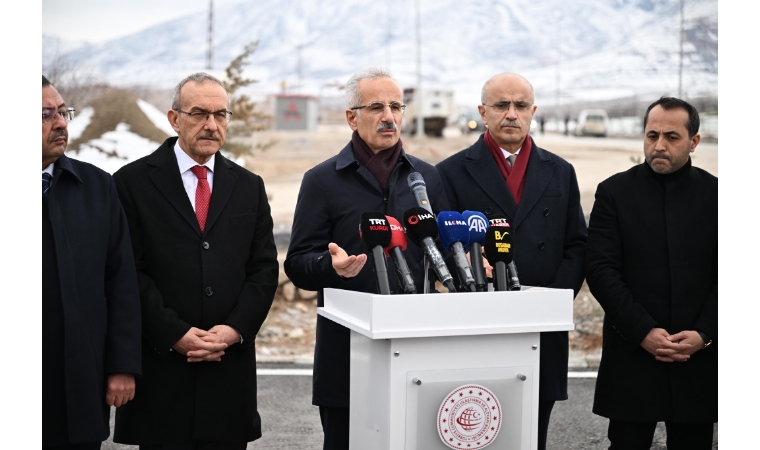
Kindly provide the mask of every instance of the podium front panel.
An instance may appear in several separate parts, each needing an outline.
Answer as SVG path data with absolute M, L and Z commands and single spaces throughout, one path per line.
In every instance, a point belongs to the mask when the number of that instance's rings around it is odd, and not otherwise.
M 366 450 L 420 450 L 448 448 L 437 434 L 436 410 L 451 390 L 466 384 L 476 384 L 485 387 L 499 399 L 502 410 L 501 428 L 493 444 L 488 445 L 488 449 L 516 449 L 527 450 L 535 447 L 537 436 L 537 412 L 540 333 L 389 339 L 372 339 L 352 330 L 351 337 L 351 349 L 350 448 Z
M 511 450 L 528 448 L 530 441 L 531 394 L 534 377 L 532 366 L 517 366 L 500 368 L 408 372 L 405 450 L 443 450 L 460 447 L 456 445 L 460 443 L 476 446 L 487 444 L 488 450 Z M 448 407 L 441 415 L 442 399 L 448 405 L 447 396 L 458 388 L 471 385 L 482 386 L 487 390 L 469 389 L 464 392 L 499 411 L 496 425 L 483 421 L 482 411 L 478 410 L 469 429 L 465 429 L 464 441 L 457 440 L 455 429 L 457 424 L 449 425 Z M 460 422 L 470 408 L 460 407 L 454 415 Z M 493 428 L 477 438 L 467 441 L 467 437 L 475 437 L 483 426 Z M 443 431 L 444 436 L 449 435 L 449 447 L 442 442 L 439 431 Z M 462 400 L 451 399 L 450 405 L 456 407 Z M 518 376 L 525 375 L 525 381 Z M 465 394 L 464 401 L 469 400 Z

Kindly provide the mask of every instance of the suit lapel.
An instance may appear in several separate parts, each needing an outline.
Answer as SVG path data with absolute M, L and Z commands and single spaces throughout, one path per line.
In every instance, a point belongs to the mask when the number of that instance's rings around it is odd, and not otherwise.
M 171 140 L 167 140 L 152 156 L 147 163 L 154 166 L 154 170 L 149 173 L 149 177 L 159 191 L 172 205 L 177 211 L 200 236 L 201 234 L 200 227 L 196 216 L 184 187 L 176 158 L 174 154 L 173 147 L 176 139 Z
M 513 220 L 513 227 L 516 228 L 527 215 L 537 202 L 542 195 L 552 178 L 555 166 L 554 162 L 548 159 L 542 149 L 538 148 L 533 141 L 529 163 L 525 176 L 525 182 L 520 202 Z
M 482 189 L 499 207 L 510 219 L 514 218 L 517 208 L 515 201 L 510 192 L 505 181 L 484 141 L 483 136 L 481 136 L 478 142 L 469 149 L 466 159 L 463 160 L 463 165 L 470 175 Z
M 213 187 L 204 234 L 208 232 L 219 217 L 234 190 L 236 180 L 236 176 L 232 173 L 232 167 L 219 151 L 215 156 Z

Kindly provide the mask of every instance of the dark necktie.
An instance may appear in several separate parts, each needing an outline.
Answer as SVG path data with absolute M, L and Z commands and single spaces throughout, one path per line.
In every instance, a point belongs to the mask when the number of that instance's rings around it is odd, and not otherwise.
M 42 193 L 45 198 L 47 198 L 50 187 L 50 186 L 53 176 L 46 172 L 42 172 Z
M 512 154 L 506 158 L 510 167 L 513 167 L 517 156 L 516 154 Z
M 207 217 L 211 194 L 209 185 L 207 179 L 207 167 L 203 166 L 195 166 L 191 168 L 192 171 L 198 179 L 196 190 L 195 203 L 195 212 L 202 233 L 204 230 Z

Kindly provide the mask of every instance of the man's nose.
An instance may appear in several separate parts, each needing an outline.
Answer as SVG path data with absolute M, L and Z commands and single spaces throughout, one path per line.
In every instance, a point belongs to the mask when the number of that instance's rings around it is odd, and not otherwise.
M 512 103 L 510 103 L 509 107 L 506 113 L 506 117 L 510 120 L 516 120 L 518 116 L 517 115 L 517 111 L 516 106 Z
M 60 114 L 55 113 L 55 119 L 52 124 L 52 129 L 57 130 L 62 129 L 66 129 L 68 124 L 68 121 Z
M 217 129 L 218 125 L 213 114 L 208 114 L 206 120 L 204 124 L 204 129 L 212 130 L 213 131 Z
M 384 122 L 394 122 L 394 115 L 393 115 L 391 110 L 390 105 L 385 105 L 385 106 L 381 119 Z
M 660 136 L 656 141 L 654 147 L 655 151 L 665 151 L 666 149 L 666 137 L 664 136 Z

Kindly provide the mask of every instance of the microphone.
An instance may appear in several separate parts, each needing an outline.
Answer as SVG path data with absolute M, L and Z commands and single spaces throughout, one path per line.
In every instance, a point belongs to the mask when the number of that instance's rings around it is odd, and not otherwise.
M 416 289 L 414 281 L 402 251 L 406 250 L 407 244 L 407 237 L 400 223 L 393 216 L 385 216 L 389 223 L 392 235 L 390 242 L 384 249 L 386 256 L 392 257 L 396 268 L 396 272 L 399 282 L 405 294 L 416 294 Z
M 427 211 L 435 216 L 430 205 L 426 190 L 426 185 L 421 174 L 417 172 L 412 172 L 408 177 L 408 184 L 417 202 L 418 206 L 427 210 Z
M 451 276 L 441 254 L 435 244 L 434 240 L 438 235 L 438 228 L 434 214 L 420 207 L 416 207 L 408 210 L 404 213 L 403 222 L 408 236 L 411 241 L 422 248 L 438 278 L 447 288 L 451 292 L 456 292 Z
M 372 255 L 379 293 L 383 295 L 391 295 L 387 272 L 387 265 L 383 248 L 390 243 L 392 235 L 391 230 L 385 215 L 379 212 L 365 212 L 361 214 L 360 229 L 360 235 L 362 240 Z
M 517 291 L 521 290 L 521 286 L 519 280 L 516 268 L 516 264 L 514 260 L 511 260 L 507 266 L 507 274 L 508 290 Z M 491 215 L 489 219 L 490 225 L 492 227 L 497 226 L 509 228 L 511 227 L 506 216 L 500 215 Z
M 476 290 L 474 274 L 465 254 L 464 246 L 469 243 L 469 229 L 462 215 L 457 212 L 451 211 L 440 211 L 437 217 L 437 222 L 440 234 L 440 238 L 441 242 L 445 248 L 452 252 L 457 270 L 460 283 L 460 289 L 475 292 Z
M 482 250 L 482 246 L 484 242 L 486 230 L 489 228 L 489 223 L 485 215 L 479 212 L 466 210 L 462 215 L 469 228 L 469 248 L 470 258 L 475 280 L 476 292 L 486 292 L 487 286 L 485 270 L 483 266 Z
M 507 271 L 506 267 L 512 260 L 512 240 L 511 229 L 506 227 L 492 226 L 486 230 L 485 239 L 485 250 L 486 256 L 493 266 L 495 271 L 494 278 L 494 283 L 495 291 L 505 291 L 509 290 L 507 282 Z

